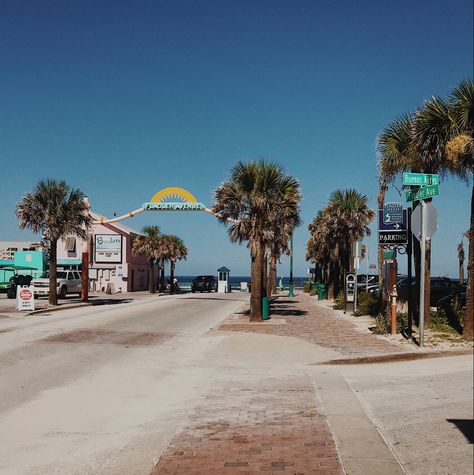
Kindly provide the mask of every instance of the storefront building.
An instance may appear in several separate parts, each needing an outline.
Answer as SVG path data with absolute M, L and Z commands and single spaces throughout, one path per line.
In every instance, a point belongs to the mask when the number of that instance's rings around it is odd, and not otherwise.
M 117 222 L 110 224 L 93 224 L 90 231 L 89 240 L 84 240 L 76 236 L 71 236 L 58 242 L 58 267 L 73 269 L 80 268 L 82 261 L 82 252 L 89 252 L 89 276 L 90 290 L 94 292 L 108 292 L 112 293 L 148 290 L 148 282 L 149 264 L 145 256 L 141 255 L 136 256 L 132 254 L 132 243 L 135 237 L 141 235 L 141 233 L 121 223 Z M 95 221 L 105 218 L 91 210 L 91 214 Z M 155 274 L 157 274 L 157 268 L 154 268 Z

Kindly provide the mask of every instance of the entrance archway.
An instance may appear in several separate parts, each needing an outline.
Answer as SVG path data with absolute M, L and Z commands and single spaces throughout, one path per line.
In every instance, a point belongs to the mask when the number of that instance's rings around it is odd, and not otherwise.
M 221 217 L 209 208 L 203 202 L 198 202 L 194 195 L 184 188 L 176 187 L 167 187 L 156 193 L 149 201 L 144 203 L 141 207 L 135 210 L 117 217 L 111 218 L 102 218 L 96 221 L 95 224 L 109 224 L 127 219 L 145 211 L 179 211 L 177 212 L 193 211 L 206 212 L 218 218 Z M 226 220 L 232 222 L 238 222 L 232 219 Z

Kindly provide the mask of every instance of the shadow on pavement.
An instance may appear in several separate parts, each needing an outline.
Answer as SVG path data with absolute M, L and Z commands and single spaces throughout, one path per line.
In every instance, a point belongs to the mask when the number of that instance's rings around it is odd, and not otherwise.
M 128 303 L 132 301 L 134 299 L 129 298 L 126 298 L 122 299 L 103 299 L 95 301 L 92 301 L 91 304 L 93 306 L 107 305 L 116 304 Z
M 455 425 L 463 434 L 470 444 L 474 444 L 474 420 L 470 419 L 447 419 L 447 421 Z

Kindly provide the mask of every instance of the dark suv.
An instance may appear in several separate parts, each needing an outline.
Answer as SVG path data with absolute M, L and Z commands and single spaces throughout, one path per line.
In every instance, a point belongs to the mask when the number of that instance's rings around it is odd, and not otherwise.
M 217 283 L 216 278 L 212 275 L 202 275 L 196 277 L 192 282 L 191 291 L 194 293 L 198 291 L 201 292 L 207 291 L 208 292 L 217 291 Z

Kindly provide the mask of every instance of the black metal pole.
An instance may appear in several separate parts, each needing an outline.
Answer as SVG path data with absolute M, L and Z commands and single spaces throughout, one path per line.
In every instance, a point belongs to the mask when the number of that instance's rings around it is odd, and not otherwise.
M 407 263 L 408 285 L 408 328 L 407 330 L 409 338 L 412 338 L 413 316 L 413 306 L 412 283 L 412 247 L 413 237 L 411 229 L 411 218 L 412 210 L 410 206 L 407 210 L 407 230 L 408 234 L 407 253 Z

